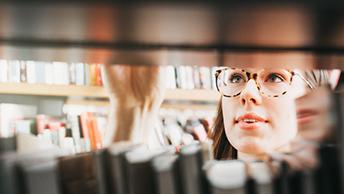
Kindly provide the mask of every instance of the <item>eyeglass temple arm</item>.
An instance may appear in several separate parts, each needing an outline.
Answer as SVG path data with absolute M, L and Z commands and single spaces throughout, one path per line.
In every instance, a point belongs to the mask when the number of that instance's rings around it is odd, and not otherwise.
M 300 74 L 295 72 L 293 72 L 294 74 L 298 76 L 307 84 L 310 89 L 315 89 L 316 87 L 310 82 L 306 79 Z

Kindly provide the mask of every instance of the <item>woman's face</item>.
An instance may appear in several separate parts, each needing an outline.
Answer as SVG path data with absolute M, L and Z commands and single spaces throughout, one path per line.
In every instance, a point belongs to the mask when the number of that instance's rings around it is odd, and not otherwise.
M 289 143 L 297 134 L 297 124 L 294 100 L 305 93 L 305 86 L 302 81 L 298 76 L 294 76 L 287 93 L 278 97 L 268 97 L 260 92 L 254 79 L 249 79 L 245 81 L 240 94 L 235 97 L 222 97 L 222 104 L 224 123 L 226 135 L 229 141 L 239 152 L 256 155 L 272 151 L 273 150 L 281 150 L 287 148 Z M 264 83 L 280 81 L 276 75 L 264 75 L 263 79 L 260 83 L 264 82 Z M 259 72 L 262 70 L 247 70 L 247 72 L 254 73 Z

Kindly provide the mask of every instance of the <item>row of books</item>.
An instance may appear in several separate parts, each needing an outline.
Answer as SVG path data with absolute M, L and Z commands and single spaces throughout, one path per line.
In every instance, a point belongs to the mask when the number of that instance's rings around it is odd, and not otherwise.
M 215 73 L 218 68 L 219 67 L 211 67 L 189 66 L 167 66 L 166 69 L 167 74 L 166 79 L 166 84 L 167 88 L 173 89 L 177 88 L 184 89 L 216 89 L 215 77 Z
M 79 153 L 102 148 L 104 144 L 106 131 L 108 128 L 108 107 L 77 105 L 67 104 L 63 106 L 63 116 L 58 117 L 54 117 L 47 115 L 37 114 L 37 107 L 32 105 L 2 103 L 0 106 L 0 127 L 1 125 L 0 137 L 10 137 L 16 134 L 31 134 L 36 136 L 48 143 L 69 149 L 71 153 Z M 215 111 L 188 110 L 164 109 L 159 112 L 160 117 L 162 134 L 166 143 L 176 147 L 189 144 L 195 141 L 206 141 L 208 138 L 208 134 L 215 116 Z
M 24 83 L 37 84 L 45 84 L 74 85 L 102 86 L 103 85 L 101 73 L 101 64 L 95 64 L 73 63 L 70 64 L 61 62 L 53 62 L 31 61 L 7 60 L 0 60 L 0 82 Z
M 62 148 L 66 148 L 72 153 L 85 152 L 102 148 L 103 144 L 103 139 L 107 125 L 107 116 L 91 112 L 80 112 L 77 114 L 70 114 L 66 116 L 58 117 L 52 117 L 48 115 L 38 114 L 37 116 L 37 107 L 30 105 L 13 104 L 7 103 L 2 103 L 0 106 L 0 127 L 1 125 L 0 137 L 11 137 L 17 134 L 27 134 L 34 135 L 48 143 L 56 145 Z
M 95 64 L 74 63 L 54 62 L 32 61 L 9 60 L 0 60 L 0 82 L 6 82 L 21 83 L 19 82 L 34 84 L 48 84 L 73 85 L 103 86 L 103 82 L 101 72 L 101 64 Z M 181 66 L 166 66 L 166 87 L 172 89 L 178 88 L 183 89 L 215 89 L 215 72 L 217 67 L 182 66 Z
M 0 193 L 13 194 L 141 194 L 215 194 L 234 193 L 263 194 L 284 193 L 289 194 L 293 193 L 310 194 L 340 193 L 340 181 L 332 181 L 339 178 L 340 166 L 329 166 L 327 162 L 321 163 L 317 169 L 311 170 L 292 170 L 287 162 L 275 160 L 272 166 L 264 162 L 254 162 L 248 163 L 238 160 L 228 160 L 216 161 L 211 158 L 211 150 L 208 143 L 187 145 L 181 148 L 178 153 L 174 148 L 167 147 L 156 150 L 148 150 L 144 146 L 121 142 L 113 145 L 106 149 L 75 155 L 67 155 L 63 152 L 54 150 L 42 151 L 35 153 L 18 154 L 11 152 L 4 154 L 0 157 Z M 324 159 L 321 155 L 320 160 Z

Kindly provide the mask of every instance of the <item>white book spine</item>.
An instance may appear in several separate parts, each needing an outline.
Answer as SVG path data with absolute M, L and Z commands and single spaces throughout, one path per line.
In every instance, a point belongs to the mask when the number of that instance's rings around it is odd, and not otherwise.
M 20 61 L 16 60 L 12 61 L 9 61 L 9 81 L 15 83 L 20 83 Z
M 49 63 L 45 63 L 45 83 L 48 84 L 54 84 L 54 71 L 53 64 Z
M 182 66 L 178 67 L 178 75 L 180 79 L 180 83 L 181 89 L 187 89 L 187 75 L 186 71 L 185 66 Z
M 47 67 L 45 63 L 43 62 L 38 61 L 36 62 L 35 63 L 35 75 L 36 83 L 43 84 L 47 83 L 46 82 L 46 73 L 45 68 Z
M 85 67 L 84 69 L 85 64 L 81 63 L 77 63 L 76 66 L 76 85 L 85 85 Z
M 67 154 L 75 154 L 76 152 L 74 144 L 74 142 L 73 138 L 69 137 L 65 137 L 64 139 L 63 137 L 60 147 L 66 151 L 67 151 Z
M 193 72 L 193 68 L 191 66 L 187 66 L 185 67 L 186 73 L 186 79 L 187 89 L 194 89 L 195 84 L 194 83 Z
M 175 69 L 173 66 L 169 66 L 167 67 L 166 68 L 166 78 L 167 76 L 166 83 L 166 88 L 173 89 L 177 88 L 176 87 Z
M 27 69 L 26 62 L 24 61 L 20 61 L 20 82 L 26 83 L 27 81 Z
M 36 83 L 36 69 L 35 71 L 36 65 L 34 61 L 27 61 L 26 66 L 27 64 L 27 83 L 33 84 Z
M 72 63 L 74 64 L 69 64 L 69 84 L 75 85 L 76 83 L 76 64 Z
M 203 89 L 211 89 L 211 72 L 209 68 L 207 67 L 200 67 L 200 77 L 202 88 Z
M 53 72 L 54 84 L 64 85 L 68 85 L 69 83 L 69 67 L 67 63 L 59 62 L 53 62 Z
M 6 60 L 0 60 L 0 82 L 8 82 L 8 64 Z

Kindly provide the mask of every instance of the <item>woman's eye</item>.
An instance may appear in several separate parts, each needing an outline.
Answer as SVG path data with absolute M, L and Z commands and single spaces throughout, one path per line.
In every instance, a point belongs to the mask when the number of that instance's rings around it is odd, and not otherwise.
M 230 76 L 229 81 L 231 83 L 241 83 L 245 81 L 243 77 L 243 75 L 238 74 L 234 74 Z
M 284 82 L 284 78 L 280 75 L 275 73 L 270 73 L 272 74 L 269 74 L 266 80 L 266 82 L 270 82 L 277 83 Z

